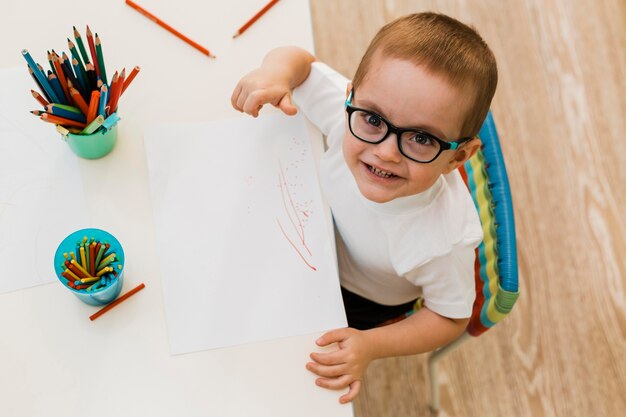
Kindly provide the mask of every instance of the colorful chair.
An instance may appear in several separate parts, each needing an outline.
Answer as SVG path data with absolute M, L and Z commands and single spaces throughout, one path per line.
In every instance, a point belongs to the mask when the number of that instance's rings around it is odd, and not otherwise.
M 454 341 L 433 352 L 428 361 L 431 391 L 431 409 L 436 412 L 439 408 L 439 384 L 437 372 L 437 364 L 440 359 L 470 337 L 477 337 L 503 319 L 511 310 L 519 295 L 518 280 L 518 273 L 514 216 L 508 179 L 496 128 L 490 111 L 479 133 L 483 146 L 460 170 L 478 210 L 484 233 L 484 240 L 476 250 L 475 272 L 476 296 L 470 321 L 463 335 Z

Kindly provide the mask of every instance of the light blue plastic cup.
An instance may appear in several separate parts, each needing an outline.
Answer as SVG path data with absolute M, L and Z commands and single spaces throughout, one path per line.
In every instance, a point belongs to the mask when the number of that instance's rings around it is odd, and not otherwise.
M 123 249 L 118 240 L 112 235 L 104 230 L 93 228 L 86 228 L 74 232 L 66 237 L 60 244 L 55 252 L 54 261 L 54 267 L 57 277 L 64 287 L 69 290 L 82 301 L 90 305 L 98 306 L 107 304 L 114 300 L 120 294 L 123 284 L 123 271 L 125 259 Z M 76 251 L 77 242 L 81 241 L 85 236 L 91 239 L 92 237 L 103 243 L 106 242 L 111 245 L 106 254 L 115 253 L 118 260 L 116 263 L 121 265 L 122 269 L 115 268 L 117 276 L 109 285 L 90 292 L 83 290 L 75 290 L 67 285 L 67 279 L 60 274 L 64 271 L 64 264 L 65 260 L 64 253 L 74 252 L 77 257 L 81 256 Z

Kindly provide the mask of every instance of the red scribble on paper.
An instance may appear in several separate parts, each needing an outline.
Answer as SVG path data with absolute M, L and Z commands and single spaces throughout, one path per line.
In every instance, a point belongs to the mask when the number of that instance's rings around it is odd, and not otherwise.
M 305 223 L 310 214 L 307 210 L 300 209 L 296 203 L 291 189 L 286 179 L 285 171 L 279 161 L 279 166 L 278 181 L 282 199 L 283 207 L 291 225 L 298 239 L 291 239 L 278 218 L 276 220 L 283 235 L 294 249 L 306 265 L 313 270 L 317 272 L 317 268 L 306 258 L 313 256 L 307 245 L 305 235 Z

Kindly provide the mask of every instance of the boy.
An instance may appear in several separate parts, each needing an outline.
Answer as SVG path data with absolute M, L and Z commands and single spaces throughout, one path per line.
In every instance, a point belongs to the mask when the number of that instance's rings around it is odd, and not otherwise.
M 343 404 L 355 398 L 368 365 L 373 359 L 432 351 L 458 337 L 466 327 L 474 299 L 474 250 L 482 238 L 482 229 L 470 196 L 456 169 L 481 147 L 477 134 L 487 114 L 497 84 L 497 71 L 494 55 L 474 30 L 450 17 L 432 13 L 421 13 L 402 17 L 383 27 L 374 38 L 363 58 L 351 83 L 305 51 L 291 47 L 275 49 L 266 56 L 260 68 L 243 77 L 233 92 L 232 103 L 235 108 L 256 117 L 264 104 L 271 103 L 290 116 L 297 112 L 292 97 L 302 111 L 327 136 L 328 148 L 320 163 L 320 180 L 335 221 L 340 282 L 350 328 L 331 330 L 315 342 L 322 347 L 337 342 L 338 350 L 326 353 L 313 352 L 306 368 L 318 375 L 316 385 L 331 389 L 350 389 L 339 398 Z M 417 298 L 422 298 L 424 307 L 409 315 Z

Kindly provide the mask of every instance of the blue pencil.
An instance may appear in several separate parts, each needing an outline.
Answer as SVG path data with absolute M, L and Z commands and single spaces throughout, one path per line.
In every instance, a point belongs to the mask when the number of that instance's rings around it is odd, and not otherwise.
M 61 108 L 52 104 L 48 106 L 48 111 L 55 115 L 72 120 L 74 120 L 82 123 L 86 123 L 86 116 L 81 113 L 78 113 Z
M 100 97 L 98 114 L 104 116 L 102 117 L 106 117 L 106 106 L 108 97 L 108 89 L 106 85 L 102 85 L 100 92 L 101 92 Z
M 29 53 L 25 48 L 22 53 L 32 71 L 35 76 L 39 81 L 42 87 L 46 92 L 50 99 L 54 102 L 59 102 L 59 98 L 57 97 L 48 81 L 47 77 L 40 71 L 37 65 Z
M 69 104 L 66 99 L 63 90 L 59 81 L 56 75 L 51 71 L 49 71 L 48 78 L 50 84 L 60 101 L 59 104 Z

